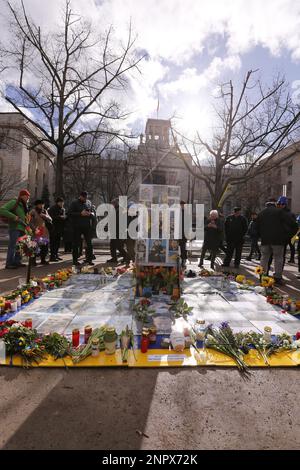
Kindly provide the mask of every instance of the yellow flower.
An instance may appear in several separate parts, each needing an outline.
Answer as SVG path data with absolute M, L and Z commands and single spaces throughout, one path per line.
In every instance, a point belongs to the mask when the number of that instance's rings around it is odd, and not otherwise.
M 244 275 L 237 275 L 236 278 L 236 282 L 241 283 L 243 283 L 245 279 L 246 279 Z
M 256 285 L 255 284 L 255 282 L 251 280 L 247 280 L 246 283 L 247 281 L 247 285 L 252 286 Z
M 260 275 L 263 273 L 263 268 L 260 266 L 259 266 L 255 268 L 255 274 Z

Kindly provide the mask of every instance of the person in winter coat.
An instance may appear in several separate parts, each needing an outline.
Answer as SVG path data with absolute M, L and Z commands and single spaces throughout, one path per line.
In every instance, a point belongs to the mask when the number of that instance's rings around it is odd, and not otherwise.
M 226 218 L 225 225 L 225 234 L 227 243 L 227 247 L 226 254 L 223 265 L 225 267 L 229 267 L 234 253 L 235 251 L 235 257 L 234 264 L 235 268 L 238 268 L 240 264 L 242 254 L 242 250 L 244 242 L 244 238 L 247 232 L 248 224 L 246 218 L 242 216 L 240 207 L 234 207 L 234 213 Z
M 119 212 L 120 210 L 119 203 L 118 199 L 113 199 L 112 203 L 115 209 L 115 213 L 116 233 L 116 238 L 114 238 L 110 239 L 110 248 L 111 258 L 106 262 L 109 263 L 118 263 L 118 259 L 117 250 L 123 258 L 123 261 L 126 262 L 130 259 L 127 252 L 124 247 L 125 241 L 125 240 L 120 238 L 119 229 Z
M 253 255 L 257 254 L 257 259 L 260 260 L 261 256 L 261 254 L 260 249 L 258 244 L 257 223 L 257 213 L 253 212 L 251 215 L 251 220 L 248 228 L 248 232 L 247 232 L 250 238 L 251 242 L 251 247 L 249 256 L 247 258 L 248 261 L 251 261 Z
M 284 251 L 283 264 L 283 268 L 285 264 L 285 263 L 287 247 L 289 244 L 290 252 L 290 258 L 288 262 L 294 264 L 295 262 L 295 246 L 291 243 L 291 239 L 293 235 L 289 234 L 288 235 Z M 296 215 L 292 213 L 288 207 L 288 200 L 286 196 L 280 196 L 277 202 L 277 207 L 278 207 L 282 209 L 295 221 L 296 221 Z
M 88 200 L 88 194 L 86 191 L 82 191 L 78 199 L 74 200 L 71 204 L 68 211 L 68 215 L 70 218 L 72 224 L 73 238 L 73 251 L 72 249 L 73 263 L 75 265 L 81 264 L 78 262 L 79 254 L 81 243 L 81 237 L 83 236 L 85 240 L 86 246 L 86 255 L 87 263 L 92 266 L 94 265 L 93 261 L 92 233 L 92 206 L 91 201 Z
M 36 200 L 34 204 L 35 207 L 30 211 L 29 216 L 30 222 L 30 226 L 34 234 L 34 237 L 38 240 L 40 249 L 41 264 L 46 265 L 50 263 L 45 260 L 48 254 L 49 238 L 49 232 L 48 227 L 52 224 L 52 220 L 44 206 L 44 202 L 41 200 Z M 37 264 L 36 263 L 36 256 L 33 260 L 33 265 Z
M 209 215 L 209 217 L 206 222 L 204 228 L 204 242 L 202 248 L 200 260 L 199 265 L 202 269 L 206 251 L 209 250 L 211 254 L 210 262 L 211 260 L 211 268 L 214 269 L 214 264 L 217 252 L 219 248 L 222 238 L 222 225 L 219 219 L 218 212 L 217 210 L 212 210 Z
M 9 241 L 6 262 L 6 269 L 14 269 L 25 266 L 25 265 L 21 263 L 21 258 L 19 254 L 16 250 L 17 239 L 25 234 L 25 229 L 27 222 L 28 206 L 27 206 L 30 196 L 29 190 L 21 190 L 17 198 L 12 199 L 3 205 L 0 209 L 0 218 L 8 224 Z
M 281 208 L 271 205 L 267 205 L 267 207 L 258 214 L 257 221 L 257 227 L 258 235 L 261 239 L 261 251 L 262 255 L 261 260 L 261 265 L 265 274 L 268 274 L 270 259 L 273 254 L 275 272 L 274 277 L 276 284 L 281 285 L 282 279 L 284 248 L 289 236 L 293 236 L 297 231 L 297 224 L 289 214 Z
M 62 258 L 59 257 L 58 253 L 60 245 L 60 242 L 64 235 L 64 228 L 66 217 L 64 205 L 64 199 L 59 196 L 56 200 L 54 205 L 49 208 L 48 212 L 52 220 L 52 230 L 50 230 L 50 250 L 51 254 L 50 261 L 62 261 Z

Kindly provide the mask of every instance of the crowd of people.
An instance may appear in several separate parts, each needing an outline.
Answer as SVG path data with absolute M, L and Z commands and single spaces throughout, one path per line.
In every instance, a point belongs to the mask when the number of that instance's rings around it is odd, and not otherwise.
M 26 233 L 26 227 L 30 227 L 34 236 L 39 243 L 39 255 L 41 264 L 46 266 L 50 262 L 63 261 L 59 254 L 59 250 L 62 240 L 64 244 L 65 253 L 72 253 L 73 262 L 74 266 L 79 264 L 78 258 L 83 254 L 83 243 L 85 243 L 85 259 L 86 263 L 93 266 L 95 257 L 93 251 L 92 240 L 95 236 L 96 228 L 96 209 L 88 199 L 88 194 L 84 190 L 70 205 L 68 211 L 65 210 L 63 197 L 57 197 L 54 205 L 48 208 L 45 207 L 45 203 L 40 199 L 36 200 L 29 210 L 29 202 L 30 194 L 28 190 L 20 190 L 18 197 L 12 199 L 3 205 L 0 209 L 0 217 L 2 221 L 8 224 L 8 232 L 9 238 L 6 262 L 6 269 L 15 269 L 23 266 L 20 255 L 16 247 L 18 239 Z M 32 261 L 33 266 L 37 264 L 37 255 Z M 50 251 L 50 258 L 47 260 Z
M 204 239 L 200 259 L 199 266 L 203 268 L 206 252 L 210 253 L 209 257 L 211 268 L 215 269 L 215 260 L 220 251 L 224 252 L 223 268 L 229 268 L 233 258 L 235 268 L 239 268 L 246 236 L 250 238 L 250 251 L 246 259 L 250 261 L 256 256 L 267 275 L 274 263 L 274 277 L 277 284 L 282 283 L 282 277 L 288 245 L 290 252 L 290 262 L 295 263 L 295 239 L 300 230 L 300 216 L 296 217 L 288 208 L 288 199 L 282 195 L 277 201 L 273 199 L 267 201 L 265 208 L 259 213 L 252 212 L 250 223 L 242 214 L 241 207 L 235 207 L 232 214 L 225 218 L 220 211 L 212 210 L 205 221 L 204 230 Z M 64 201 L 63 197 L 57 197 L 53 206 L 47 208 L 41 199 L 36 200 L 30 209 L 29 202 L 30 194 L 28 190 L 21 190 L 18 196 L 4 204 L 0 209 L 0 218 L 8 224 L 9 241 L 7 253 L 6 269 L 15 269 L 23 266 L 20 255 L 16 249 L 17 240 L 24 234 L 28 225 L 38 238 L 40 245 L 39 255 L 41 264 L 45 265 L 51 262 L 63 261 L 58 252 L 63 241 L 65 253 L 72 253 L 72 260 L 74 265 L 80 265 L 79 260 L 85 250 L 85 263 L 93 267 L 95 258 L 92 241 L 96 234 L 97 217 L 95 207 L 88 198 L 88 194 L 85 190 L 70 204 L 67 211 L 64 206 Z M 116 214 L 116 236 L 110 239 L 110 250 L 111 256 L 108 263 L 118 263 L 118 258 L 122 257 L 122 262 L 127 263 L 135 259 L 135 240 L 127 236 L 126 240 L 119 236 L 119 202 L 117 198 L 113 202 Z M 186 239 L 184 233 L 184 208 L 185 202 L 181 200 L 181 211 L 182 237 L 178 240 L 180 248 L 182 263 L 184 266 L 187 260 Z M 298 240 L 298 268 L 300 274 L 300 258 L 299 254 L 300 244 Z M 134 217 L 129 217 L 127 208 L 127 227 Z M 37 264 L 37 256 L 32 262 Z M 47 259 L 50 249 L 50 255 L 49 262 Z
M 241 262 L 243 246 L 247 234 L 251 243 L 250 248 L 250 252 L 246 259 L 250 262 L 255 255 L 259 261 L 265 274 L 269 274 L 273 262 L 274 265 L 274 277 L 276 284 L 283 284 L 282 275 L 286 260 L 287 247 L 289 246 L 290 250 L 290 263 L 295 263 L 295 251 L 296 236 L 300 231 L 300 216 L 296 217 L 288 207 L 288 201 L 285 196 L 281 196 L 278 200 L 270 199 L 266 204 L 264 209 L 258 214 L 254 212 L 251 215 L 251 219 L 249 225 L 247 220 L 242 214 L 240 207 L 235 207 L 233 213 L 224 220 L 223 215 L 216 210 L 212 210 L 205 222 L 204 233 L 204 240 L 199 265 L 202 269 L 206 252 L 210 251 L 211 268 L 214 269 L 215 265 L 215 258 L 221 249 L 226 253 L 223 262 L 223 268 L 229 268 L 232 260 L 234 256 L 234 267 L 239 268 Z M 299 257 L 300 244 L 298 240 L 298 270 L 300 274 L 300 255 Z M 224 240 L 226 243 L 226 248 L 224 245 Z

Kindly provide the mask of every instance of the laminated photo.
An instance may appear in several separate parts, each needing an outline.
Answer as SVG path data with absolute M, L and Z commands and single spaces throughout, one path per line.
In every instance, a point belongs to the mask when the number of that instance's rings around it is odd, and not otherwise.
M 171 263 L 176 263 L 178 258 L 179 252 L 179 245 L 177 240 L 169 240 L 168 247 L 168 262 Z
M 166 263 L 167 247 L 167 240 L 149 240 L 149 253 L 148 260 L 149 262 L 158 263 Z
M 148 201 L 152 202 L 153 192 L 153 186 L 151 185 L 140 185 L 140 191 L 139 198 L 141 202 Z
M 181 188 L 178 186 L 168 186 L 168 197 L 171 198 L 180 199 L 181 192 Z

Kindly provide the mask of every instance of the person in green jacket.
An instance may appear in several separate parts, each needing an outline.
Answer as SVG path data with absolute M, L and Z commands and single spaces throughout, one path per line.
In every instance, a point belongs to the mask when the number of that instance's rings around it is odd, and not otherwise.
M 0 217 L 4 217 L 8 220 L 9 242 L 7 254 L 6 265 L 6 269 L 15 269 L 19 267 L 24 266 L 21 262 L 21 258 L 18 252 L 16 252 L 16 244 L 19 237 L 23 236 L 25 232 L 26 222 L 26 218 L 28 211 L 27 205 L 30 195 L 29 191 L 25 190 L 20 190 L 18 197 L 13 199 L 9 201 L 0 208 Z

